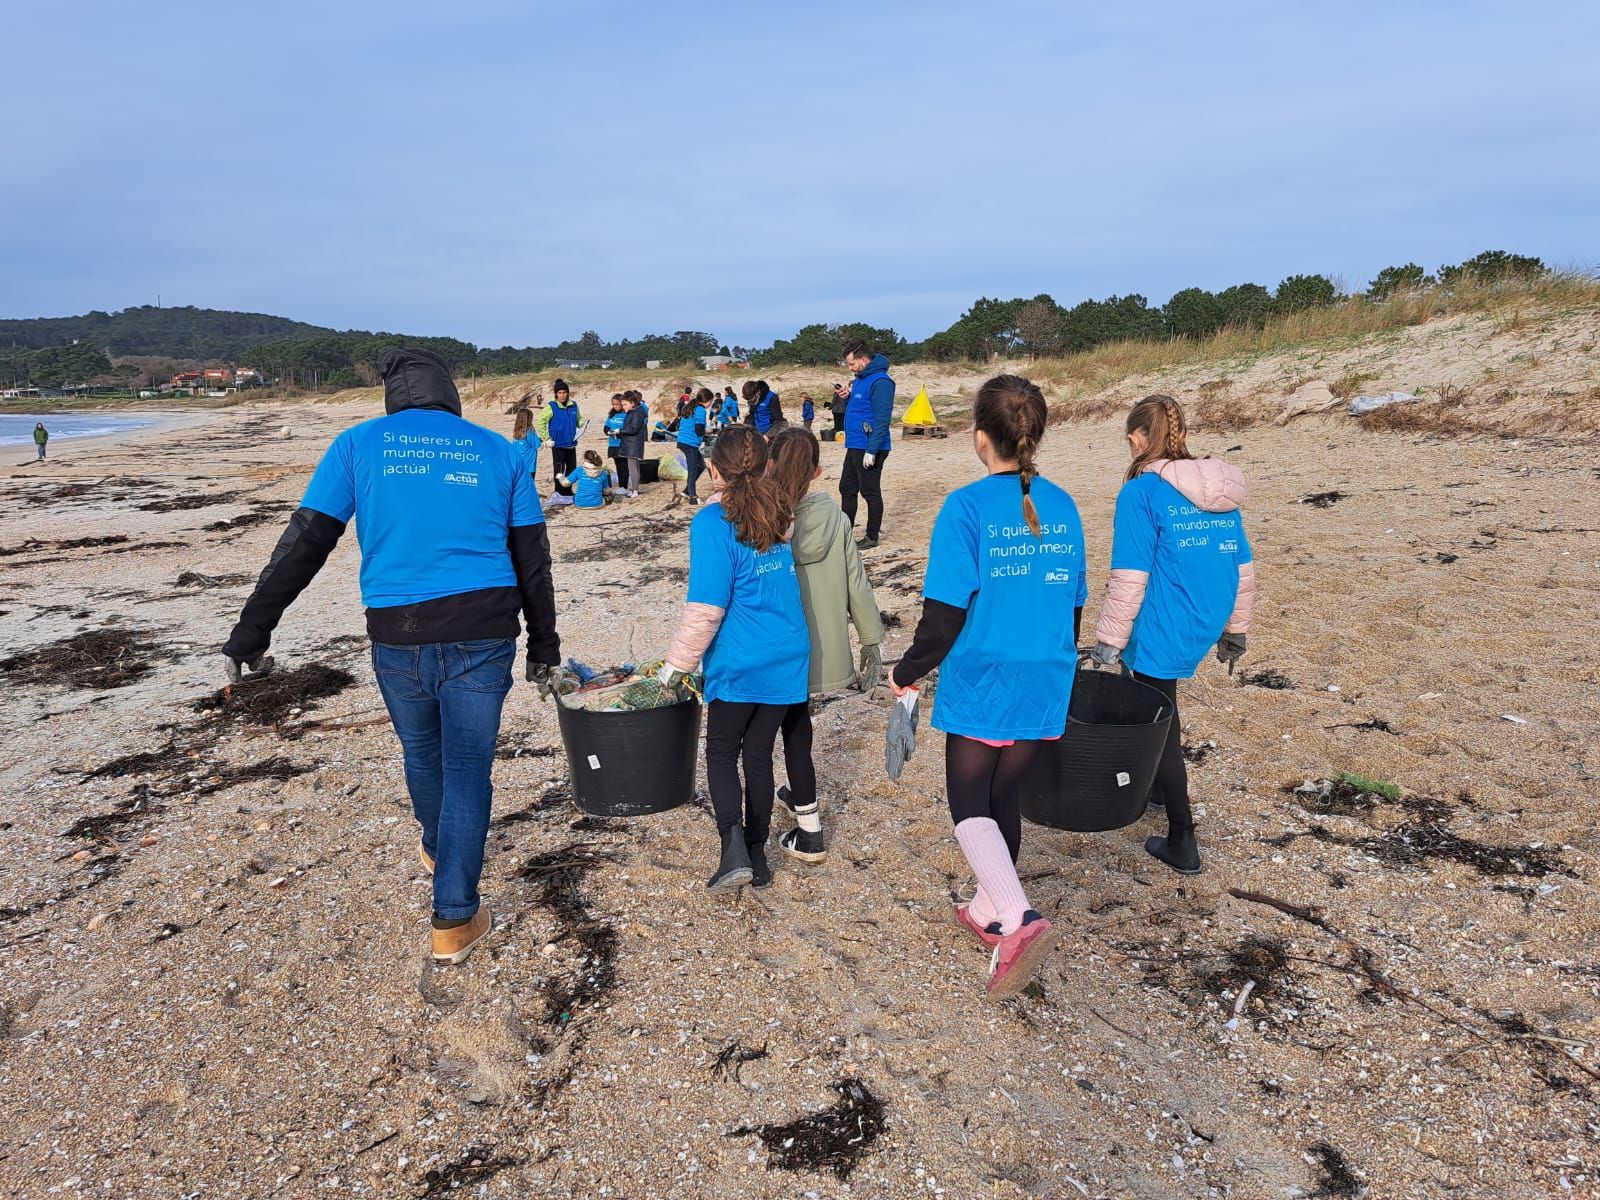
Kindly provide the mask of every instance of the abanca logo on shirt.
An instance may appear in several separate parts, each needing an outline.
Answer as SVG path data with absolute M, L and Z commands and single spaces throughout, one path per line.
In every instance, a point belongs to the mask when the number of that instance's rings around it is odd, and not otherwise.
M 1068 584 L 1073 582 L 1073 576 L 1071 570 L 1061 569 L 1047 572 L 1044 580 L 1046 584 Z
M 447 483 L 471 486 L 478 486 L 478 475 L 470 472 L 446 472 L 442 480 Z

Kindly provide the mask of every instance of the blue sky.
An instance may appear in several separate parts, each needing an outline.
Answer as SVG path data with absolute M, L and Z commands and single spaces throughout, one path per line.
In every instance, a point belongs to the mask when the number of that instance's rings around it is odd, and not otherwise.
M 947 325 L 976 297 L 1050 293 L 1062 302 L 1137 291 L 1160 303 L 1174 290 L 1321 271 L 1360 287 L 1383 265 L 1414 260 L 1430 268 L 1496 247 L 1588 269 L 1600 261 L 1600 7 L 1590 3 L 1069 3 L 696 4 L 630 3 L 87 3 L 9 5 L 0 77 L 9 118 L 0 175 L 0 316 L 60 315 L 156 301 L 270 312 L 335 326 L 453 335 L 484 345 L 547 344 L 592 328 L 609 338 L 700 328 L 732 343 L 763 344 L 810 321 L 866 320 L 918 338 Z

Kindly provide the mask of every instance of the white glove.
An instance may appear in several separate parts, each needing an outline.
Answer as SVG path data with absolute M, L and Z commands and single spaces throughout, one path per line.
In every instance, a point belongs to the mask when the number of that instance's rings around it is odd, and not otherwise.
M 875 465 L 875 453 L 869 452 L 863 456 L 863 464 L 865 468 L 870 469 Z
M 1093 662 L 1100 666 L 1107 667 L 1116 667 L 1120 661 L 1120 649 L 1098 641 L 1090 656 Z
M 655 676 L 658 681 L 668 691 L 676 691 L 683 680 L 687 678 L 688 673 L 677 668 L 668 663 L 664 663 Z

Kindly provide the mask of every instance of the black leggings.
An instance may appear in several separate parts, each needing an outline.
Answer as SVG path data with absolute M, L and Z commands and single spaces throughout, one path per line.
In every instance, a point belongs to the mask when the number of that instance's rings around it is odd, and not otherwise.
M 754 845 L 764 844 L 769 834 L 774 796 L 773 754 L 775 741 L 790 705 L 715 701 L 708 704 L 706 743 L 707 778 L 719 834 L 743 823 L 746 843 Z M 739 770 L 741 756 L 744 770 L 744 783 L 741 789 Z
M 684 454 L 686 464 L 687 478 L 684 491 L 686 496 L 697 497 L 697 482 L 705 468 L 705 462 L 702 451 L 698 448 L 680 443 L 677 448 Z
M 620 449 L 610 449 L 609 454 L 612 463 L 612 467 L 615 485 L 618 490 L 628 490 L 630 486 L 628 461 L 621 453 Z
M 552 446 L 551 451 L 552 468 L 555 479 L 554 488 L 557 495 L 568 496 L 573 495 L 571 486 L 560 483 L 559 478 L 563 476 L 570 476 L 577 470 L 577 451 L 575 447 L 562 447 Z
M 817 797 L 816 775 L 812 757 L 813 747 L 813 730 L 809 700 L 789 706 L 781 724 L 785 762 L 792 806 L 798 809 L 816 803 Z
M 955 824 L 974 818 L 991 818 L 998 824 L 1014 863 L 1018 858 L 1021 836 L 1020 788 L 1041 743 L 1032 740 L 1018 741 L 1007 747 L 993 747 L 963 736 L 951 734 L 946 736 L 946 764 L 948 804 Z
M 1182 754 L 1180 720 L 1177 705 L 1177 681 L 1158 679 L 1134 672 L 1135 679 L 1160 691 L 1171 704 L 1172 718 L 1152 789 L 1151 801 L 1165 805 L 1169 822 L 1172 827 L 1193 828 L 1193 818 L 1188 794 L 1186 764 Z

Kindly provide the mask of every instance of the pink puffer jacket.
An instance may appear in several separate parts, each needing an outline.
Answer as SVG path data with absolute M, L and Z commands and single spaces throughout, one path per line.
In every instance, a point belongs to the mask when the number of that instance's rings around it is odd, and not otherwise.
M 1220 513 L 1242 509 L 1248 492 L 1244 475 L 1236 466 L 1216 458 L 1179 460 L 1158 459 L 1145 464 L 1140 474 L 1154 472 L 1177 489 L 1187 500 L 1203 511 Z M 1122 649 L 1127 646 L 1137 616 L 1142 605 L 1148 581 L 1147 572 L 1124 569 L 1112 569 L 1106 599 L 1096 625 L 1095 640 Z M 1245 634 L 1250 630 L 1256 586 L 1254 562 L 1240 564 L 1236 604 L 1223 632 Z

